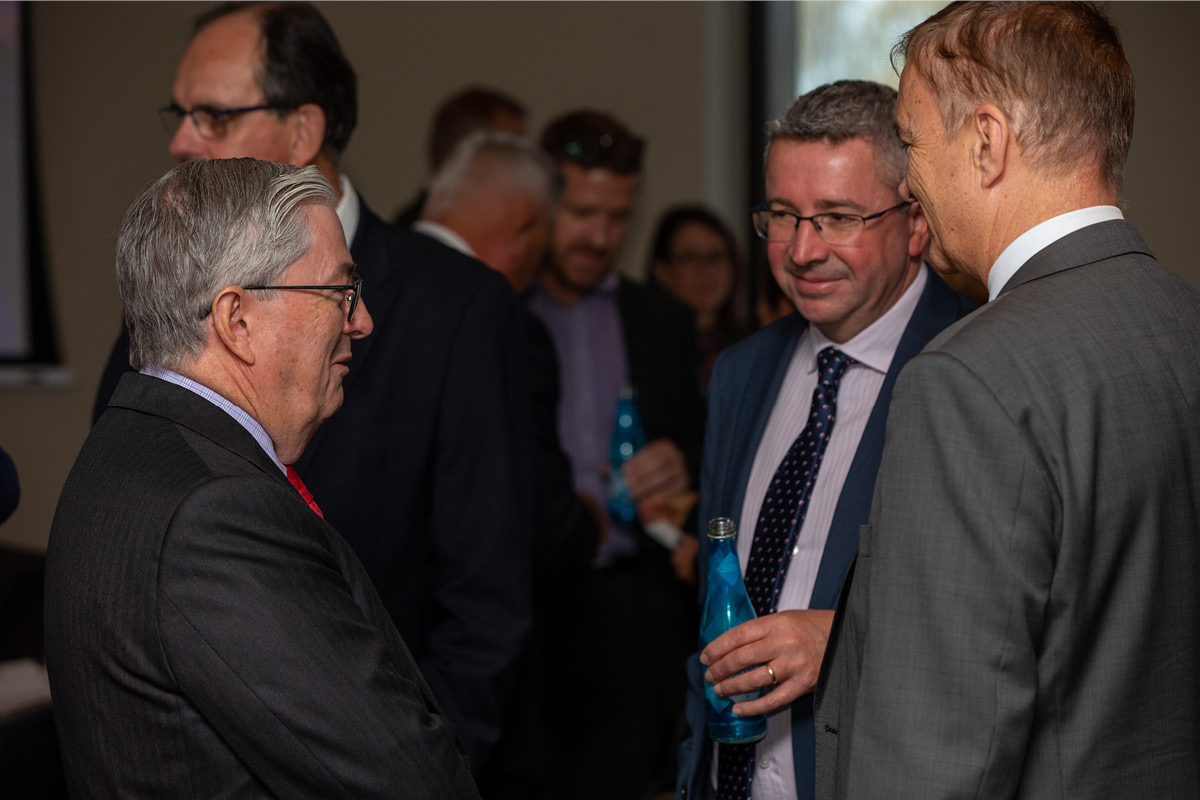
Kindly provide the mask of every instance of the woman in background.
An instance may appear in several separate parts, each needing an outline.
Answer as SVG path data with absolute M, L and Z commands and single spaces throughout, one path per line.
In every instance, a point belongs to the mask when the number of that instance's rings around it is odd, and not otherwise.
M 701 387 L 706 392 L 712 367 L 720 351 L 746 334 L 748 330 L 739 320 L 735 311 L 736 288 L 742 268 L 733 236 L 727 226 L 710 211 L 700 205 L 683 205 L 668 209 L 660 219 L 654 240 L 648 272 L 650 285 L 673 296 L 692 309 L 695 315 L 701 360 L 699 379 Z

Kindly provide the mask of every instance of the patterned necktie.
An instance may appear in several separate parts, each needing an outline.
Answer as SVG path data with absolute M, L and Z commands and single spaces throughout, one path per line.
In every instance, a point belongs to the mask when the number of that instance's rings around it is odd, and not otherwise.
M 757 523 L 745 572 L 746 589 L 758 617 L 774 612 L 798 535 L 802 527 L 820 464 L 836 418 L 836 395 L 841 378 L 854 359 L 832 347 L 825 347 L 817 357 L 818 381 L 813 393 L 809 418 L 805 428 L 793 443 L 777 469 L 766 493 Z M 745 800 L 751 796 L 755 744 L 720 744 L 718 750 L 718 800 Z
M 323 514 L 316 503 L 312 495 L 306 487 L 300 477 L 289 464 L 286 468 L 286 474 L 289 481 L 313 511 L 319 516 L 323 518 Z

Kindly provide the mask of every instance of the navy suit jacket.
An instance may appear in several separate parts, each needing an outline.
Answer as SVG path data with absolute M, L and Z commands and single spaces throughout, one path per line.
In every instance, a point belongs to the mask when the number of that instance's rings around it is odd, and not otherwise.
M 726 350 L 719 358 L 712 374 L 704 458 L 701 476 L 700 520 L 705 521 L 720 516 L 739 518 L 753 462 L 795 346 L 808 324 L 799 314 L 791 314 Z M 859 526 L 867 520 L 884 441 L 885 422 L 895 380 L 901 369 L 940 331 L 978 307 L 974 300 L 951 289 L 930 270 L 925 288 L 900 341 L 857 450 L 840 495 L 808 608 L 833 610 L 846 571 L 856 549 Z M 696 654 L 688 659 L 689 692 L 687 713 L 691 734 L 681 747 L 678 792 L 684 798 L 711 797 L 711 741 L 706 734 L 703 670 Z M 792 703 L 792 735 L 798 799 L 813 798 L 815 751 L 811 693 Z M 707 539 L 702 535 L 699 571 L 703 599 L 707 572 Z
M 353 343 L 343 408 L 316 433 L 296 467 L 329 520 L 355 549 L 446 715 L 455 723 L 477 775 L 500 735 L 504 707 L 512 689 L 532 618 L 533 530 L 533 418 L 522 308 L 506 279 L 483 264 L 426 235 L 388 225 L 363 205 L 351 252 L 364 279 L 363 301 L 374 317 L 374 333 Z

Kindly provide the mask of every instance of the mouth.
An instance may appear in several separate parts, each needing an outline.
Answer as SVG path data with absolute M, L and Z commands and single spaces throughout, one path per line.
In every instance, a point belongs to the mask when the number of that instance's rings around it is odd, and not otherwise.
M 347 355 L 337 359 L 333 362 L 333 366 L 339 366 L 343 368 L 348 372 L 348 365 L 351 359 L 351 355 Z

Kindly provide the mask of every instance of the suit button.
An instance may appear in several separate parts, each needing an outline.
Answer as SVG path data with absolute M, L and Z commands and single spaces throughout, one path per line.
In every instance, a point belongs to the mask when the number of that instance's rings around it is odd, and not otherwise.
M 758 764 L 759 769 L 766 770 L 770 768 L 771 764 L 771 760 L 768 756 L 764 755 L 759 759 Z

